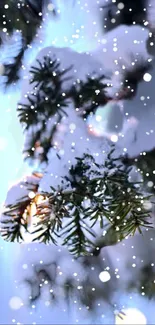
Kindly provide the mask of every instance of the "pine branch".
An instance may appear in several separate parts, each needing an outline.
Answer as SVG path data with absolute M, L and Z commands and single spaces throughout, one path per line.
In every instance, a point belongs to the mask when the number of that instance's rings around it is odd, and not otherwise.
M 1 0 L 0 5 L 0 13 L 1 17 L 0 22 L 0 38 L 1 42 L 0 46 L 5 45 L 7 48 L 8 41 L 14 34 L 17 31 L 21 33 L 22 44 L 18 54 L 12 59 L 13 63 L 8 63 L 4 64 L 5 70 L 4 77 L 5 75 L 5 85 L 8 86 L 12 84 L 17 82 L 20 78 L 20 68 L 21 68 L 25 52 L 34 39 L 36 35 L 38 29 L 42 22 L 45 5 L 48 5 L 48 0 L 38 0 L 33 2 L 32 0 L 23 0 L 19 2 L 18 0 L 9 0 L 7 1 Z M 3 23 L 5 16 L 5 26 Z
M 30 203 L 31 200 L 29 199 L 25 199 L 21 202 L 18 202 L 17 204 L 6 206 L 8 207 L 4 210 L 3 215 L 1 222 L 1 224 L 4 226 L 1 228 L 1 232 L 2 238 L 3 238 L 7 241 L 12 242 L 19 242 L 23 241 L 23 239 L 21 229 L 23 226 L 27 231 L 27 226 L 22 216 L 26 208 Z
M 5 85 L 6 87 L 12 84 L 17 82 L 20 78 L 20 70 L 22 63 L 23 57 L 24 59 L 24 54 L 26 49 L 26 45 L 24 40 L 23 39 L 22 45 L 23 45 L 18 54 L 14 57 L 13 62 L 14 63 L 8 63 L 4 64 L 4 72 L 3 77 L 4 75 L 6 82 L 5 80 Z
M 38 205 L 37 208 L 37 216 L 39 215 L 38 221 L 37 224 L 38 229 L 35 230 L 32 234 L 36 233 L 36 234 L 41 231 L 41 235 L 38 237 L 37 235 L 36 237 L 33 241 L 39 240 L 41 242 L 47 243 L 52 242 L 57 245 L 57 240 L 60 236 L 60 234 L 62 227 L 62 222 L 67 213 L 67 211 L 63 201 L 62 200 L 61 196 L 57 195 L 57 197 L 49 197 L 49 193 L 46 193 L 46 197 L 48 197 L 48 203 Z
M 63 107 L 67 107 L 68 103 L 65 96 L 63 96 L 63 83 L 67 78 L 62 79 L 63 75 L 67 73 L 71 69 L 69 68 L 63 71 L 60 70 L 60 65 L 55 58 L 52 60 L 48 57 L 44 57 L 44 63 L 38 62 L 39 67 L 32 67 L 31 70 L 32 76 L 31 83 L 35 83 L 34 88 L 34 95 L 28 96 L 28 104 L 21 104 L 20 102 L 17 110 L 19 113 L 19 119 L 21 123 L 24 123 L 25 129 L 29 129 L 30 126 L 35 125 L 39 122 L 46 124 L 46 121 L 57 113 L 60 115 L 64 113 Z M 37 90 L 35 89 L 37 85 Z
M 77 158 L 77 163 L 71 167 L 70 172 L 68 177 L 64 177 L 63 186 L 57 189 L 51 188 L 51 193 L 42 193 L 48 199 L 39 204 L 36 203 L 36 216 L 37 221 L 32 232 L 35 236 L 34 241 L 38 240 L 40 242 L 57 244 L 57 240 L 61 238 L 62 244 L 68 247 L 71 253 L 78 256 L 89 254 L 93 251 L 95 252 L 95 248 L 100 249 L 107 245 L 112 245 L 131 235 L 134 235 L 137 230 L 141 234 L 143 228 L 151 227 L 151 210 L 146 210 L 145 206 L 145 202 L 150 200 L 150 196 L 145 194 L 143 188 L 143 184 L 130 182 L 129 179 L 131 169 L 120 163 L 120 159 L 113 156 L 115 149 L 113 146 L 103 164 L 97 164 L 93 156 L 86 154 L 81 158 Z M 107 235 L 96 242 L 96 235 L 94 231 L 94 225 L 106 231 Z M 7 214 L 16 218 L 17 205 L 9 206 Z M 21 219 L 23 214 L 19 208 L 21 203 L 18 203 L 18 209 Z M 23 209 L 22 202 L 20 207 Z
M 82 109 L 82 114 L 85 118 L 86 117 L 91 113 L 95 113 L 99 106 L 103 106 L 112 98 L 108 98 L 105 93 L 105 89 L 107 86 L 104 81 L 105 77 L 106 76 L 102 75 L 97 78 L 88 76 L 86 81 L 85 82 L 80 80 L 74 85 L 72 87 L 70 91 L 70 96 L 73 100 L 74 104 L 75 107 L 80 109 L 81 111 Z
M 62 119 L 61 115 L 58 115 L 57 119 L 54 125 L 52 125 L 51 130 L 48 130 L 48 135 L 44 136 L 43 135 L 43 134 L 46 130 L 46 124 L 43 122 L 41 127 L 40 130 L 36 131 L 33 134 L 32 132 L 32 136 L 29 141 L 28 146 L 23 152 L 25 160 L 26 159 L 28 159 L 33 161 L 34 158 L 39 159 L 40 163 L 45 162 L 47 163 L 48 159 L 48 154 L 53 144 L 52 141 L 57 131 L 57 127 L 61 121 Z
M 55 58 L 52 60 L 48 57 L 44 57 L 44 62 L 42 63 L 38 60 L 38 67 L 31 67 L 31 72 L 32 76 L 31 83 L 34 84 L 34 95 L 28 96 L 28 104 L 19 104 L 17 109 L 20 122 L 24 125 L 25 132 L 37 124 L 40 124 L 40 129 L 32 136 L 29 144 L 29 148 L 26 148 L 26 158 L 35 158 L 39 149 L 41 148 L 41 154 L 39 154 L 39 162 L 47 162 L 48 153 L 52 146 L 52 141 L 55 134 L 57 130 L 57 126 L 60 122 L 63 116 L 68 114 L 64 110 L 68 105 L 68 101 L 65 95 L 64 97 L 63 84 L 64 82 L 69 79 L 66 75 L 71 68 L 62 71 L 60 68 L 60 64 Z M 52 117 L 56 117 L 56 124 L 52 125 L 50 132 L 48 129 L 48 134 L 44 138 L 43 134 L 46 133 L 47 123 Z M 37 90 L 35 89 L 37 84 Z
M 90 237 L 94 237 L 95 239 L 95 235 L 94 233 L 91 229 L 85 222 L 82 217 L 82 212 L 77 205 L 73 213 L 73 217 L 72 217 L 70 222 L 66 225 L 60 235 L 61 236 L 65 237 L 64 242 L 63 240 L 63 245 L 68 247 L 71 253 L 78 257 L 82 255 L 88 254 L 88 252 L 90 252 L 92 247 L 94 246 L 93 242 L 88 238 Z M 74 208 L 74 205 L 70 206 Z
M 60 123 L 62 117 L 67 114 L 65 110 L 71 100 L 76 110 L 78 107 L 82 117 L 85 117 L 89 114 L 95 112 L 99 105 L 103 105 L 109 100 L 106 96 L 105 91 L 104 75 L 100 76 L 97 78 L 88 76 L 85 82 L 81 81 L 78 82 L 65 89 L 65 82 L 71 79 L 71 74 L 69 74 L 72 70 L 72 66 L 70 66 L 66 69 L 61 69 L 59 61 L 54 56 L 52 59 L 45 55 L 43 62 L 37 60 L 37 66 L 33 66 L 30 71 L 31 73 L 31 82 L 34 86 L 33 88 L 34 94 L 27 97 L 28 103 L 26 104 L 19 103 L 17 110 L 20 122 L 23 124 L 25 131 L 38 124 L 41 126 L 38 132 L 33 136 L 28 149 L 26 149 L 27 153 L 27 157 L 35 158 L 37 149 L 39 144 L 42 149 L 43 154 L 41 155 L 39 160 L 47 162 L 47 156 L 49 151 L 52 146 L 52 141 L 56 131 L 56 126 L 55 124 L 44 141 L 42 136 L 46 129 L 47 122 L 54 116 L 58 116 L 57 123 Z
M 150 215 L 151 211 L 146 211 L 144 203 L 149 200 L 149 197 L 143 193 L 139 184 L 129 182 L 130 169 L 120 165 L 118 159 L 113 158 L 114 149 L 112 149 L 103 165 L 96 164 L 94 159 L 91 155 L 86 155 L 82 158 L 77 158 L 77 164 L 71 168 L 69 177 L 65 178 L 69 183 L 72 190 L 62 189 L 58 191 L 52 188 L 52 192 L 49 196 L 49 200 L 51 208 L 56 220 L 60 218 L 62 221 L 59 234 L 63 240 L 63 245 L 67 245 L 70 251 L 77 256 L 89 253 L 95 244 L 94 237 L 96 237 L 93 228 L 96 223 L 103 229 L 109 222 L 108 231 L 115 233 L 115 241 L 111 240 L 111 244 L 121 240 L 130 235 L 134 235 L 136 231 L 142 232 L 142 227 L 150 227 Z M 47 211 L 47 217 L 44 222 L 45 228 L 51 227 L 48 215 L 49 211 Z M 43 241 L 49 241 L 45 231 L 43 235 Z M 52 224 L 51 232 L 55 232 L 55 225 Z M 62 223 L 65 218 L 70 219 L 66 224 Z M 44 214 L 44 210 L 41 212 Z
M 57 91 L 62 87 L 62 83 L 70 79 L 72 77 L 65 77 L 63 80 L 62 77 L 66 75 L 65 74 L 71 70 L 72 66 L 71 66 L 66 69 L 61 71 L 60 68 L 60 64 L 54 56 L 52 60 L 49 56 L 44 56 L 43 61 L 44 62 L 42 62 L 38 60 L 37 59 L 38 67 L 34 66 L 31 67 L 30 73 L 32 74 L 32 78 L 30 83 L 35 83 L 35 87 L 40 87 L 38 88 L 46 93 L 48 92 L 49 86 L 53 85 Z

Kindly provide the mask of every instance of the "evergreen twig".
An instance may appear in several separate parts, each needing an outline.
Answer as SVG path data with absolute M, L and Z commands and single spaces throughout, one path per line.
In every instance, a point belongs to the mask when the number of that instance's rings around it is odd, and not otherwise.
M 96 164 L 95 159 L 90 155 L 86 154 L 81 158 L 77 158 L 77 164 L 70 169 L 69 176 L 64 178 L 64 184 L 57 190 L 51 187 L 51 193 L 45 193 L 48 198 L 48 205 L 40 204 L 37 208 L 38 223 L 34 232 L 36 236 L 34 240 L 38 240 L 46 243 L 51 241 L 56 244 L 60 236 L 63 245 L 67 246 L 71 253 L 77 256 L 90 254 L 97 244 L 98 249 L 107 245 L 112 245 L 130 235 L 134 235 L 136 231 L 142 232 L 142 227 L 151 227 L 151 211 L 146 211 L 145 202 L 149 200 L 150 196 L 144 194 L 142 184 L 129 182 L 130 168 L 126 167 L 117 159 L 113 157 L 114 150 L 113 146 L 105 161 L 102 165 Z M 107 232 L 106 236 L 98 242 L 95 241 L 96 235 L 94 229 L 95 225 Z M 11 209 L 15 209 L 12 205 Z
M 22 65 L 23 61 L 24 55 L 27 49 L 31 44 L 35 37 L 38 29 L 42 22 L 45 5 L 48 5 L 48 0 L 36 0 L 38 1 L 24 0 L 19 1 L 17 0 L 7 0 L 7 4 L 5 0 L 1 0 L 0 3 L 0 46 L 5 45 L 7 48 L 8 41 L 16 32 L 20 32 L 22 41 L 21 46 L 17 55 L 12 59 L 13 63 L 8 62 L 4 64 L 5 85 L 8 86 L 15 82 L 19 80 L 20 76 L 20 69 Z M 55 14 L 54 10 L 52 14 Z M 5 20 L 5 25 L 3 24 Z
M 96 109 L 101 105 L 105 105 L 110 98 L 107 98 L 105 91 L 106 85 L 104 81 L 105 76 L 103 75 L 96 78 L 93 76 L 88 76 L 85 82 L 81 81 L 75 82 L 67 89 L 65 89 L 65 82 L 71 79 L 72 66 L 70 66 L 66 69 L 61 69 L 60 63 L 55 56 L 51 59 L 49 56 L 45 56 L 42 62 L 37 59 L 37 66 L 33 66 L 30 71 L 31 75 L 31 82 L 33 85 L 33 93 L 27 97 L 28 103 L 25 104 L 19 103 L 18 110 L 19 120 L 24 126 L 25 131 L 38 124 L 40 125 L 40 129 L 33 135 L 27 151 L 26 157 L 35 158 L 38 145 L 43 149 L 43 153 L 40 158 L 40 161 L 47 161 L 47 156 L 52 144 L 53 137 L 56 131 L 56 126 L 53 127 L 51 133 L 44 141 L 42 136 L 46 129 L 47 123 L 53 116 L 58 117 L 58 123 L 60 123 L 62 117 L 66 115 L 67 117 L 66 108 L 72 100 L 75 109 L 79 109 L 82 117 L 86 117 L 91 113 L 95 113 Z

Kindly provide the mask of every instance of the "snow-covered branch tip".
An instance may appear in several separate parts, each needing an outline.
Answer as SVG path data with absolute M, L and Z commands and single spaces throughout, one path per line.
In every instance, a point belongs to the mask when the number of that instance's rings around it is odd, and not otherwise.
M 24 58 L 24 54 L 35 38 L 38 30 L 43 20 L 45 11 L 47 11 L 49 0 L 36 0 L 38 1 L 24 0 L 20 1 L 16 0 L 7 0 L 7 4 L 5 0 L 1 0 L 0 3 L 0 48 L 3 46 L 8 46 L 11 39 L 14 41 L 18 32 L 19 41 L 21 42 L 16 41 L 16 53 L 18 49 L 18 54 L 13 55 L 13 51 L 11 47 L 12 58 L 5 59 L 4 65 L 4 69 L 3 78 L 5 86 L 9 86 L 16 83 L 21 77 L 21 68 L 23 64 Z M 53 7 L 52 15 L 55 15 L 56 13 Z M 8 54 L 10 57 L 10 53 L 8 49 Z M 19 42 L 21 47 L 19 49 Z
M 142 227 L 150 227 L 151 223 L 151 211 L 146 209 L 146 203 L 151 197 L 147 195 L 144 196 L 144 192 L 140 187 L 144 184 L 138 183 L 134 183 L 129 181 L 130 168 L 126 167 L 122 164 L 120 164 L 120 160 L 113 157 L 114 148 L 112 148 L 105 162 L 101 165 L 97 164 L 91 155 L 84 155 L 83 158 L 76 158 L 77 162 L 70 170 L 69 176 L 64 178 L 62 185 L 57 189 L 51 188 L 51 193 L 40 193 L 36 192 L 31 200 L 25 204 L 25 210 L 21 209 L 23 203 L 6 207 L 7 211 L 4 212 L 1 221 L 1 232 L 3 237 L 8 241 L 12 238 L 16 241 L 24 241 L 26 237 L 31 241 L 59 244 L 67 246 L 70 252 L 77 256 L 88 254 L 95 250 L 96 246 L 100 248 L 109 245 L 114 244 L 114 238 L 117 242 L 130 235 L 134 235 L 136 231 L 142 232 Z M 98 243 L 96 233 L 106 229 L 107 236 L 102 238 Z M 107 235 L 113 231 L 114 237 Z M 24 231 L 20 229 L 24 226 Z M 21 231 L 21 235 L 19 236 L 19 231 Z M 20 220 L 17 220 L 17 215 Z
M 97 77 L 93 75 L 88 75 L 85 81 L 79 79 L 75 81 L 72 78 L 73 68 L 71 65 L 66 69 L 61 69 L 59 60 L 55 56 L 51 59 L 49 56 L 45 56 L 42 62 L 37 59 L 37 66 L 33 66 L 30 71 L 31 75 L 30 83 L 33 84 L 33 90 L 30 95 L 27 96 L 27 103 L 23 104 L 20 102 L 17 109 L 20 122 L 24 126 L 24 130 L 28 131 L 38 125 L 38 129 L 34 132 L 28 147 L 24 152 L 26 158 L 34 158 L 38 148 L 42 148 L 42 152 L 39 159 L 41 162 L 46 161 L 48 153 L 52 145 L 52 141 L 59 124 L 63 116 L 67 115 L 65 108 L 69 106 L 71 101 L 74 109 L 78 111 L 82 118 L 86 118 L 90 113 L 94 113 L 100 105 L 104 106 L 111 98 L 106 93 L 107 86 L 104 74 Z M 51 124 L 50 130 L 47 131 L 48 128 L 47 121 L 52 121 L 52 117 L 55 123 Z M 70 85 L 66 87 L 66 81 L 71 80 Z M 45 132 L 46 137 L 42 137 Z

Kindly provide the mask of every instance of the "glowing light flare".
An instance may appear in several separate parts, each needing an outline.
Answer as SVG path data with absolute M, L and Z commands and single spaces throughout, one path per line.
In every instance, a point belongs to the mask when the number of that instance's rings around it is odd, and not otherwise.
M 35 217 L 33 216 L 37 215 L 37 205 L 38 205 L 44 202 L 46 199 L 43 195 L 38 194 L 33 198 L 35 199 L 31 202 L 29 211 L 30 217 Z
M 28 193 L 30 194 L 30 193 L 35 195 L 33 199 L 32 197 L 32 200 L 25 210 L 23 214 L 23 218 L 30 227 L 32 224 L 32 218 L 34 223 L 34 217 L 36 216 L 35 220 L 39 219 L 38 218 L 37 213 L 37 206 L 42 203 L 47 201 L 47 197 L 44 196 L 40 194 L 36 194 L 33 192 Z
M 33 202 L 30 204 L 29 215 L 29 219 L 31 222 L 31 218 L 37 214 L 37 207 L 35 202 Z
M 30 191 L 28 195 L 30 199 L 33 199 L 35 196 L 36 194 L 34 193 L 36 192 Z
M 34 200 L 36 204 L 40 204 L 46 200 L 48 199 L 44 196 L 40 194 L 38 194 L 36 195 Z
M 43 174 L 38 172 L 33 172 L 33 174 L 32 175 L 36 177 L 41 179 L 43 176 Z
M 23 307 L 23 303 L 21 298 L 17 296 L 13 296 L 9 301 L 9 305 L 11 309 L 16 310 L 20 309 L 21 307 L 22 305 Z

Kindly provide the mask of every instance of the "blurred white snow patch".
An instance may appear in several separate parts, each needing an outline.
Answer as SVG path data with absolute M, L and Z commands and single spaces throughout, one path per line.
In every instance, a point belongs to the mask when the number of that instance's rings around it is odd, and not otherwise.
M 66 74 L 65 76 L 67 80 L 65 80 L 64 85 L 64 91 L 74 84 L 72 83 L 78 79 L 82 80 L 86 80 L 86 78 L 89 74 L 95 76 L 102 75 L 103 73 L 102 67 L 101 63 L 96 60 L 88 53 L 77 53 L 77 52 L 66 47 L 62 47 L 48 46 L 39 51 L 34 62 L 33 63 L 34 66 L 38 66 L 36 59 L 43 62 L 44 61 L 44 57 L 49 56 L 52 60 L 57 59 L 58 62 L 60 62 L 60 70 L 65 69 L 63 70 L 69 69 Z M 35 91 L 33 90 L 34 84 L 30 84 L 30 76 L 29 74 L 29 78 L 25 80 L 24 81 L 22 85 L 22 92 L 20 101 L 23 105 L 24 104 L 28 103 L 27 96 Z
M 123 64 L 128 68 L 133 60 L 137 55 L 143 59 L 147 61 L 150 57 L 147 51 L 146 44 L 147 39 L 149 35 L 149 30 L 140 26 L 132 26 L 122 25 L 117 27 L 113 30 L 104 35 L 104 40 L 105 38 L 104 44 L 100 44 L 98 48 L 92 52 L 94 57 L 100 61 L 106 70 L 110 72 L 115 72 L 118 68 L 118 71 Z
M 122 106 L 122 102 L 120 101 L 111 101 L 106 104 L 107 105 L 101 106 L 96 111 L 95 115 L 96 116 L 92 115 L 89 116 L 87 121 L 89 132 L 95 135 L 96 136 L 104 136 L 110 139 L 111 139 L 111 136 L 117 134 L 121 131 L 123 124 Z
M 10 188 L 8 189 L 7 196 L 5 202 L 5 206 L 9 205 L 13 205 L 21 201 L 21 203 L 24 199 L 28 198 L 29 193 L 35 189 L 36 192 L 36 187 L 38 184 L 40 180 L 40 178 L 39 178 L 34 175 L 28 175 L 24 177 L 17 182 L 17 181 L 11 184 Z
M 94 115 L 90 116 L 88 120 L 88 126 L 89 132 L 93 134 L 98 137 L 101 137 L 106 138 L 115 143 L 117 142 L 122 143 L 123 139 L 127 136 L 129 141 L 129 143 L 133 141 L 134 135 L 139 123 L 138 119 L 136 117 L 132 116 L 128 118 L 124 117 L 123 108 L 123 102 L 121 101 L 112 101 L 103 106 L 104 107 L 99 107 L 97 111 L 96 112 L 95 117 L 94 119 Z M 129 137 L 129 135 L 131 129 L 131 133 Z
M 9 305 L 11 309 L 17 310 L 21 308 L 23 304 L 23 303 L 21 298 L 17 296 L 12 296 L 14 297 L 10 298 Z
M 64 0 L 58 0 L 54 6 L 54 8 L 58 16 L 58 17 L 51 19 L 51 9 L 46 16 L 46 20 L 43 31 L 45 35 L 44 39 L 45 41 L 44 45 L 47 46 L 51 45 L 59 47 L 69 47 L 79 52 L 89 51 L 96 48 L 103 37 L 102 18 L 103 20 L 103 11 L 100 10 L 101 6 L 108 2 L 101 0 L 100 3 L 94 0 L 86 2 L 85 0 L 78 1 Z

